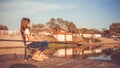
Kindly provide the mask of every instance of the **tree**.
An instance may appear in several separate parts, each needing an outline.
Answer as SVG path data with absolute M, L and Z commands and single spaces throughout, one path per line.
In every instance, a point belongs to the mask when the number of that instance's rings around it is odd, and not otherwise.
M 78 30 L 80 31 L 78 32 L 82 33 L 86 33 L 88 29 L 86 28 L 82 28 Z
M 80 30 L 79 28 L 79 33 L 83 33 L 92 34 L 101 34 L 101 30 L 100 32 L 99 30 L 94 28 L 94 29 L 81 28 Z
M 101 31 L 98 30 L 94 28 L 95 29 L 89 29 L 85 32 L 87 33 L 92 34 L 101 34 Z
M 47 24 L 49 27 L 56 31 L 58 31 L 62 29 L 63 30 L 68 31 L 74 33 L 78 33 L 78 30 L 76 26 L 73 22 L 71 22 L 64 20 L 61 18 L 56 18 L 58 19 L 52 18 L 51 19 Z
M 62 28 L 57 24 L 56 23 L 54 30 L 56 31 L 60 31 Z
M 103 28 L 102 31 L 102 36 L 105 37 L 110 38 L 110 30 L 108 29 Z
M 111 35 L 120 36 L 120 23 L 119 22 L 117 23 L 112 23 L 109 27 L 110 33 Z
M 5 25 L 1 25 L 0 23 L 0 30 L 8 30 L 8 27 Z
M 32 30 L 31 31 L 35 33 L 41 32 L 41 28 L 45 27 L 44 26 L 44 24 L 32 24 Z
M 68 30 L 73 33 L 78 33 L 78 28 L 77 30 L 76 25 L 72 22 L 71 21 L 68 25 Z
M 54 19 L 56 18 L 51 18 L 51 19 L 47 24 L 49 27 L 56 31 L 62 30 L 60 29 L 62 28 L 58 25 L 57 20 Z
M 62 18 L 57 18 L 57 20 L 60 24 L 63 20 Z
M 32 28 L 43 28 L 44 26 L 44 24 L 34 24 L 33 23 Z

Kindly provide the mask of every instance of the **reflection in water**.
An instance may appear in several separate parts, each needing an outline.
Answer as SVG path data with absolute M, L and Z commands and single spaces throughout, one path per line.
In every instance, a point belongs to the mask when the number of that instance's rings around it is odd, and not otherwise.
M 111 60 L 111 56 L 101 55 L 100 56 L 90 57 L 86 58 L 88 59 L 97 60 L 108 60 L 106 61 Z

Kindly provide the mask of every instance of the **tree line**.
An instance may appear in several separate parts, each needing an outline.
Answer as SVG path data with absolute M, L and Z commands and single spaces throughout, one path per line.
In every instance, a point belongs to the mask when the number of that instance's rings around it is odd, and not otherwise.
M 64 30 L 68 32 L 70 32 L 74 34 L 80 33 L 95 34 L 101 34 L 105 37 L 110 37 L 114 35 L 116 36 L 120 36 L 120 22 L 114 22 L 111 24 L 110 24 L 108 29 L 104 28 L 102 30 L 94 29 L 96 28 L 91 29 L 83 28 L 77 28 L 75 24 L 73 23 L 75 22 L 72 22 L 65 20 L 61 18 L 56 18 L 58 19 L 52 18 L 51 17 L 50 21 L 45 24 L 40 24 L 42 23 L 37 24 L 33 24 L 32 27 L 33 29 L 37 29 L 33 31 L 36 32 L 38 32 L 42 30 L 42 28 L 45 28 L 46 27 L 53 30 L 53 31 L 57 31 Z
M 98 29 L 95 29 L 95 28 L 94 29 L 87 29 L 87 28 L 77 28 L 76 25 L 74 24 L 74 22 L 71 22 L 66 20 L 64 20 L 62 18 L 57 18 L 56 20 L 55 18 L 51 18 L 50 21 L 45 24 L 34 24 L 32 26 L 33 29 L 36 29 L 36 30 L 34 30 L 34 32 L 39 32 L 40 30 L 39 29 L 45 28 L 44 27 L 47 27 L 53 30 L 53 31 L 58 31 L 59 32 L 60 30 L 63 30 L 68 32 L 70 32 L 75 34 L 77 34 L 77 33 L 89 33 L 89 34 L 95 34 L 96 33 L 98 34 L 98 33 L 101 33 L 101 31 L 98 30 Z M 38 30 L 37 30 L 38 29 Z
M 112 23 L 109 27 L 109 29 L 104 28 L 102 29 L 102 33 L 104 37 L 109 37 L 107 38 L 112 37 L 114 36 L 115 37 L 119 37 L 120 39 L 120 22 L 116 22 Z
M 32 28 L 31 26 L 32 30 L 30 30 L 37 33 L 40 32 L 45 29 L 51 30 L 54 31 L 58 31 L 58 33 L 61 29 L 62 30 L 73 33 L 74 34 L 82 33 L 93 34 L 102 34 L 103 37 L 112 37 L 113 36 L 120 37 L 120 22 L 114 22 L 111 24 L 110 24 L 108 29 L 104 28 L 102 30 L 94 29 L 96 28 L 91 29 L 83 28 L 77 28 L 75 24 L 73 23 L 75 22 L 68 21 L 61 18 L 58 18 L 54 19 L 56 18 L 51 18 L 50 21 L 45 24 L 40 23 L 38 24 L 32 24 Z M 5 25 L 0 24 L 0 30 L 8 30 L 8 27 Z

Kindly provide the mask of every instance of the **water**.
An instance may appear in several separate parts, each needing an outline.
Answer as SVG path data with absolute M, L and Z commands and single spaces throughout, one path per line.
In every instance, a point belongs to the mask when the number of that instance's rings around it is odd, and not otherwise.
M 111 60 L 111 56 L 109 55 L 110 56 L 103 55 L 99 55 L 101 56 L 92 56 L 87 58 L 87 59 L 98 60 L 110 61 Z
M 109 61 L 114 59 L 117 60 L 115 59 L 119 60 L 119 58 L 118 58 L 120 55 L 119 56 L 120 52 L 120 48 L 119 47 L 115 47 L 113 48 L 109 48 L 102 51 L 101 55 L 95 56 L 91 56 L 86 59 L 99 60 Z

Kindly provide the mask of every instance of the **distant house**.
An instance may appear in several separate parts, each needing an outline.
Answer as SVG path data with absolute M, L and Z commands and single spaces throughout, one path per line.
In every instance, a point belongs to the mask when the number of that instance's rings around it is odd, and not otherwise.
M 90 38 L 90 37 L 99 38 L 103 36 L 100 34 L 83 34 L 83 37 Z
M 100 34 L 94 34 L 94 35 L 95 38 L 99 38 L 103 36 Z
M 100 34 L 84 34 L 80 33 L 78 34 L 73 34 L 73 36 L 81 37 L 90 38 L 90 37 L 99 38 L 103 36 Z
M 53 31 L 51 28 L 49 28 L 45 27 L 47 28 L 42 28 L 40 33 L 39 31 L 39 34 L 46 35 L 51 35 Z
M 89 38 L 94 35 L 91 34 L 83 34 L 83 37 L 88 38 Z
M 72 41 L 72 33 L 66 33 L 66 41 Z
M 43 31 L 39 32 L 39 34 L 44 35 L 51 35 L 51 33 L 50 32 L 46 30 L 47 31 Z
M 64 31 L 59 31 L 61 32 L 57 32 L 53 33 L 53 36 L 59 41 L 72 41 L 72 33 Z

